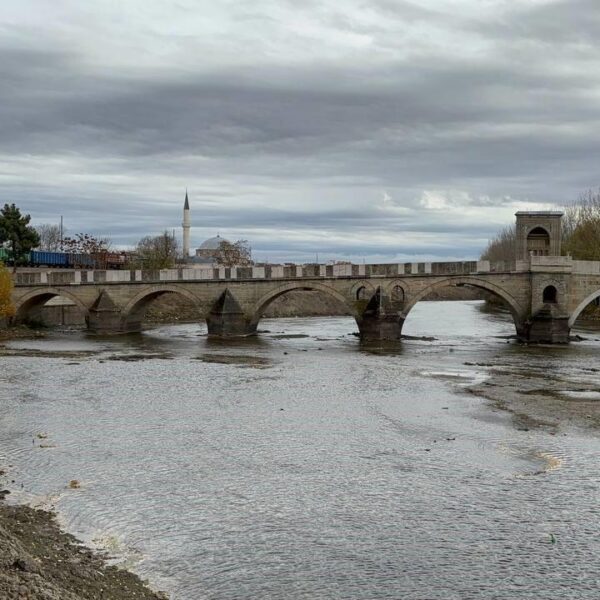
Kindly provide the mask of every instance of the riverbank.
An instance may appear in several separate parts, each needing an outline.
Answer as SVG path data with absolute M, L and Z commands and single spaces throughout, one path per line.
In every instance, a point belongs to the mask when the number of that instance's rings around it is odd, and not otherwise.
M 8 327 L 4 328 L 0 327 L 0 342 L 18 339 L 37 339 L 46 337 L 46 333 L 43 331 L 34 329 L 24 326 L 17 326 L 13 327 Z
M 0 499 L 0 598 L 6 600 L 96 600 L 101 598 L 105 600 L 165 600 L 168 596 L 150 590 L 136 575 L 107 564 L 106 558 L 81 545 L 74 537 L 61 531 L 52 513 L 20 505 L 12 506 Z
M 466 366 L 487 367 L 489 376 L 485 381 L 467 388 L 470 393 L 487 400 L 492 407 L 510 413 L 515 427 L 523 431 L 536 428 L 544 429 L 554 435 L 574 427 L 597 433 L 600 429 L 600 385 L 594 380 L 596 375 L 600 375 L 600 369 L 586 367 L 590 381 L 583 375 L 577 380 L 555 377 L 545 369 L 523 369 L 523 373 L 515 372 L 514 367 L 505 368 L 500 365 L 465 362 Z

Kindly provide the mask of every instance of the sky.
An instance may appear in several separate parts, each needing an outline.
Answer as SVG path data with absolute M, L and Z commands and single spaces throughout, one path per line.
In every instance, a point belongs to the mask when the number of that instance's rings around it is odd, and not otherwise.
M 373 262 L 477 259 L 490 237 L 513 220 L 515 211 L 558 208 L 600 184 L 600 2 L 593 0 L 259 0 L 248 2 L 217 0 L 3 0 L 0 15 L 0 203 L 14 202 L 37 223 L 57 223 L 62 214 L 68 233 L 86 232 L 110 237 L 116 247 L 133 246 L 142 237 L 173 229 L 180 236 L 184 195 L 187 187 L 191 206 L 193 247 L 217 233 L 231 240 L 248 239 L 257 260 L 283 261 L 346 260 Z

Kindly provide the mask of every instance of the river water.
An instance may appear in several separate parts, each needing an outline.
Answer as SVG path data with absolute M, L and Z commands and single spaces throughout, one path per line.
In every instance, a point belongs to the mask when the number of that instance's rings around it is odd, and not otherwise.
M 512 417 L 467 391 L 467 386 L 485 380 L 489 372 L 472 364 L 499 360 L 517 373 L 528 361 L 576 380 L 600 359 L 600 342 L 592 340 L 562 350 L 525 348 L 503 338 L 515 331 L 506 315 L 485 313 L 480 302 L 422 302 L 411 313 L 403 333 L 418 336 L 435 336 L 435 340 L 407 340 L 396 353 L 360 349 L 353 320 L 344 317 L 264 320 L 260 337 L 239 342 L 220 343 L 207 340 L 204 325 L 161 326 L 139 335 L 105 339 L 87 337 L 83 332 L 55 333 L 44 340 L 11 342 L 15 356 L 0 357 L 0 465 L 10 465 L 17 498 L 56 508 L 64 525 L 78 536 L 108 548 L 122 562 L 177 599 L 321 598 L 402 599 L 597 599 L 600 591 L 599 438 L 576 428 L 552 436 L 547 430 L 515 428 Z M 69 489 L 69 480 L 79 480 L 79 489 Z

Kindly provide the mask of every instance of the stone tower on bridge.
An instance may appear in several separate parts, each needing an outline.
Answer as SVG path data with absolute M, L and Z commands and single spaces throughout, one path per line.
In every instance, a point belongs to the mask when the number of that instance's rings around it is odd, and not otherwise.
M 561 256 L 561 219 L 564 213 L 556 211 L 518 211 L 516 215 L 516 259 L 527 261 L 533 256 Z

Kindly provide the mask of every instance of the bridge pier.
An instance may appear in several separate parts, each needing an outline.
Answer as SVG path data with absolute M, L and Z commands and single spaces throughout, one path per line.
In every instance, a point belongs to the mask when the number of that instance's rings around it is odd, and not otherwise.
M 402 327 L 404 323 L 404 316 L 401 316 L 400 307 L 389 299 L 382 291 L 379 286 L 375 293 L 369 301 L 357 321 L 359 329 L 361 341 L 366 343 L 383 342 L 398 342 L 401 338 Z
M 360 337 L 361 341 L 366 343 L 381 342 L 396 342 L 400 341 L 404 320 L 397 315 L 387 315 L 383 314 L 375 316 L 371 315 L 361 318 L 358 322 Z
M 88 330 L 93 333 L 104 334 L 108 335 L 112 334 L 133 332 L 141 330 L 141 323 L 136 323 L 125 325 L 122 316 L 121 310 L 114 302 L 108 293 L 103 289 L 96 300 L 90 308 L 86 319 Z
M 563 312 L 555 304 L 546 304 L 526 322 L 523 331 L 522 340 L 531 343 L 564 344 L 569 343 L 570 335 L 569 316 Z
M 206 318 L 208 333 L 209 336 L 220 337 L 247 337 L 256 333 L 258 320 L 249 319 L 235 298 L 228 289 L 225 289 L 212 308 Z

